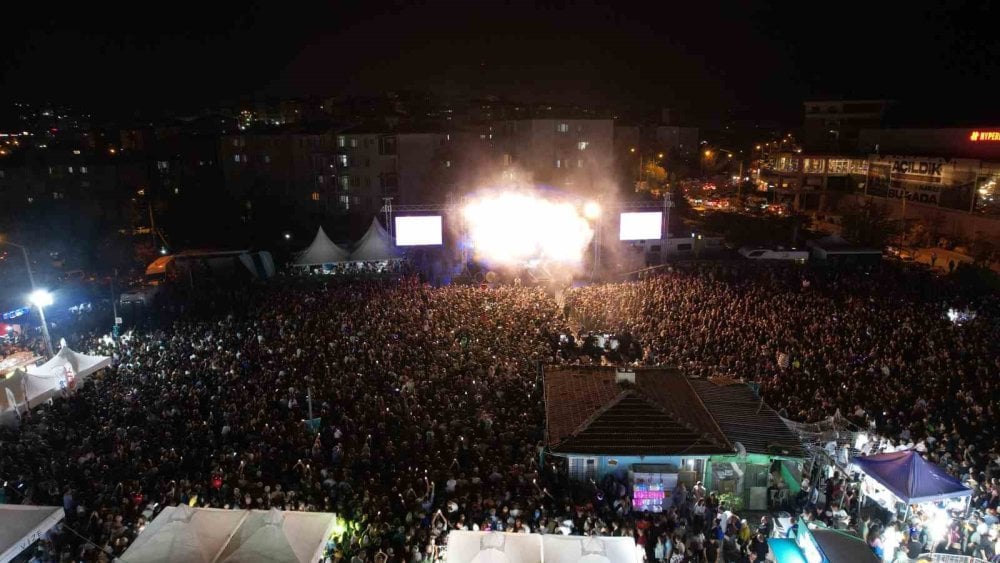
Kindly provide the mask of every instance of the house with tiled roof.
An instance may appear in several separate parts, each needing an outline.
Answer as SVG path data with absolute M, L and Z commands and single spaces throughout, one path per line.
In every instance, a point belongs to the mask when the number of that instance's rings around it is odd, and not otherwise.
M 579 480 L 600 480 L 609 476 L 639 484 L 639 489 L 651 486 L 667 495 L 679 481 L 692 486 L 699 480 L 710 490 L 738 494 L 754 504 L 787 486 L 786 496 L 797 492 L 799 469 L 807 454 L 797 436 L 784 423 L 777 413 L 763 402 L 754 389 L 741 381 L 730 379 L 691 379 L 678 370 L 669 368 L 558 367 L 545 370 L 544 379 L 546 417 L 545 442 L 547 455 L 566 457 L 571 478 Z

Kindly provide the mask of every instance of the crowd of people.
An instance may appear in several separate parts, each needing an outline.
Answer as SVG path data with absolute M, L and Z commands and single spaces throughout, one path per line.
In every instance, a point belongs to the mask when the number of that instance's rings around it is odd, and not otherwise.
M 982 524 L 958 542 L 989 550 L 1000 496 L 1000 446 L 991 430 L 998 416 L 1000 341 L 992 297 L 966 294 L 936 278 L 889 266 L 873 272 L 819 272 L 784 266 L 707 263 L 634 282 L 591 285 L 566 291 L 563 307 L 540 287 L 430 287 L 411 280 L 349 280 L 337 278 L 286 278 L 239 294 L 240 305 L 201 316 L 181 315 L 170 326 L 131 332 L 112 342 L 89 333 L 68 339 L 79 351 L 112 354 L 115 364 L 71 395 L 31 412 L 16 430 L 0 430 L 0 470 L 7 502 L 63 505 L 71 533 L 61 533 L 45 546 L 44 560 L 102 560 L 123 552 L 158 506 L 181 503 L 199 506 L 336 512 L 350 524 L 331 556 L 339 562 L 430 562 L 439 558 L 451 529 L 633 536 L 651 561 L 762 561 L 771 523 L 748 524 L 704 488 L 687 492 L 664 514 L 633 514 L 626 484 L 610 478 L 598 483 L 571 483 L 557 458 L 539 456 L 545 422 L 540 366 L 557 363 L 615 362 L 642 365 L 678 365 L 693 376 L 726 375 L 756 381 L 765 400 L 792 420 L 811 421 L 839 412 L 899 444 L 909 444 L 978 487 L 975 506 L 983 510 Z M 978 317 L 958 326 L 944 315 L 949 308 L 977 308 Z M 840 517 L 829 501 L 803 517 Z M 615 335 L 615 350 L 595 345 L 593 334 Z M 863 518 L 849 524 L 861 532 Z

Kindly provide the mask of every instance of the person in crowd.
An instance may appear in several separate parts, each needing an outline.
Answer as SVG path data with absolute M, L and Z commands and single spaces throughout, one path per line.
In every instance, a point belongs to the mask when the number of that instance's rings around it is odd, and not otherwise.
M 928 458 L 976 486 L 973 506 L 984 513 L 986 546 L 996 546 L 1000 446 L 992 430 L 1000 418 L 1000 338 L 994 293 L 972 295 L 924 271 L 886 267 L 871 271 L 815 271 L 804 291 L 799 270 L 782 265 L 703 263 L 633 282 L 598 284 L 566 290 L 562 307 L 541 288 L 519 285 L 430 287 L 406 276 L 335 276 L 327 282 L 296 278 L 229 295 L 210 294 L 191 305 L 169 305 L 170 314 L 112 341 L 96 333 L 66 334 L 75 350 L 112 355 L 113 366 L 68 395 L 29 413 L 18 428 L 0 430 L 0 477 L 7 502 L 62 505 L 75 534 L 55 534 L 48 548 L 55 558 L 96 560 L 123 553 L 159 507 L 173 505 L 336 512 L 353 526 L 337 540 L 333 560 L 432 561 L 444 553 L 452 529 L 611 535 L 641 538 L 653 559 L 721 555 L 724 562 L 758 555 L 748 524 L 697 484 L 674 491 L 676 506 L 659 515 L 632 511 L 628 483 L 612 478 L 586 483 L 571 482 L 565 460 L 538 455 L 544 434 L 544 403 L 537 365 L 602 363 L 612 351 L 618 362 L 640 366 L 673 365 L 696 377 L 726 376 L 754 383 L 762 398 L 793 420 L 812 423 L 838 412 L 881 437 L 869 451 L 922 445 Z M 829 511 L 831 522 L 856 513 L 852 489 L 838 474 L 828 484 L 818 480 L 798 502 L 803 509 Z M 875 551 L 895 553 L 900 540 L 871 525 L 867 539 Z M 956 325 L 944 313 L 950 308 L 976 309 L 977 317 Z M 966 550 L 975 532 L 960 526 L 946 540 Z

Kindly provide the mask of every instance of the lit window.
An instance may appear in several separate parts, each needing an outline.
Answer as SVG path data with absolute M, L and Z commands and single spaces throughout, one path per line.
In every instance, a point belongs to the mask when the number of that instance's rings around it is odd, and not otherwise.
M 320 193 L 318 192 L 312 192 L 311 196 L 311 200 L 314 201 L 319 201 L 320 199 Z
M 30 204 L 34 202 L 34 198 L 32 197 L 27 197 L 27 202 Z
M 348 157 L 346 154 L 337 155 L 338 163 L 341 167 L 347 167 L 348 165 Z
M 557 131 L 561 133 L 565 133 L 569 131 L 569 125 L 566 123 L 559 123 L 557 126 Z
M 584 162 L 581 158 L 580 160 L 577 160 L 577 166 L 578 168 L 582 168 L 584 164 Z
M 555 162 L 555 167 L 557 168 L 561 168 L 561 160 L 557 159 Z
M 342 189 L 345 190 L 349 189 L 350 183 L 350 177 L 348 176 L 342 176 L 339 178 L 339 182 Z
M 323 184 L 324 182 L 324 176 L 321 175 L 317 177 L 317 181 L 319 184 Z
M 446 160 L 445 163 L 445 167 L 450 168 L 451 166 L 451 162 L 450 160 Z
M 582 151 L 586 149 L 589 143 L 585 141 L 581 141 L 577 143 L 578 150 Z
M 356 138 L 352 138 L 351 140 L 350 138 L 350 145 L 353 149 L 354 148 L 358 147 L 358 141 Z
M 54 168 L 50 166 L 49 168 L 48 166 L 48 171 L 49 175 L 53 175 L 54 173 Z
M 74 167 L 72 166 L 68 166 L 67 169 L 68 169 L 68 173 L 72 174 L 74 171 Z
M 170 164 L 166 161 L 157 161 L 157 168 L 162 171 L 167 170 L 168 170 Z
M 270 156 L 266 154 L 263 157 L 263 162 L 266 163 L 270 163 L 271 161 Z
M 80 169 L 79 168 L 81 174 L 87 174 L 88 172 L 88 167 L 84 166 L 81 166 Z
M 63 194 L 60 192 L 53 192 L 52 195 L 53 195 L 53 199 L 58 200 L 64 199 L 63 198 Z
M 451 135 L 450 134 L 446 134 L 445 136 L 445 140 L 448 141 L 452 140 L 451 139 Z
M 180 193 L 179 188 L 174 188 L 174 194 L 177 195 Z
M 339 199 L 341 204 L 345 209 L 349 209 L 350 207 L 351 200 L 350 196 L 346 195 L 343 195 L 339 197 Z
M 238 163 L 239 161 L 240 163 L 240 156 L 239 154 L 235 154 L 234 157 L 234 161 Z

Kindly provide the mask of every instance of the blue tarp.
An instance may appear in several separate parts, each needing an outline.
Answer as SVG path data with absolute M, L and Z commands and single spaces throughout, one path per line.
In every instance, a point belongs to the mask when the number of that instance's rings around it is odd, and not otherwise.
M 940 467 L 923 459 L 918 453 L 912 450 L 901 451 L 854 458 L 853 462 L 866 474 L 893 493 L 896 497 L 909 504 L 916 504 L 972 495 L 972 491 Z

